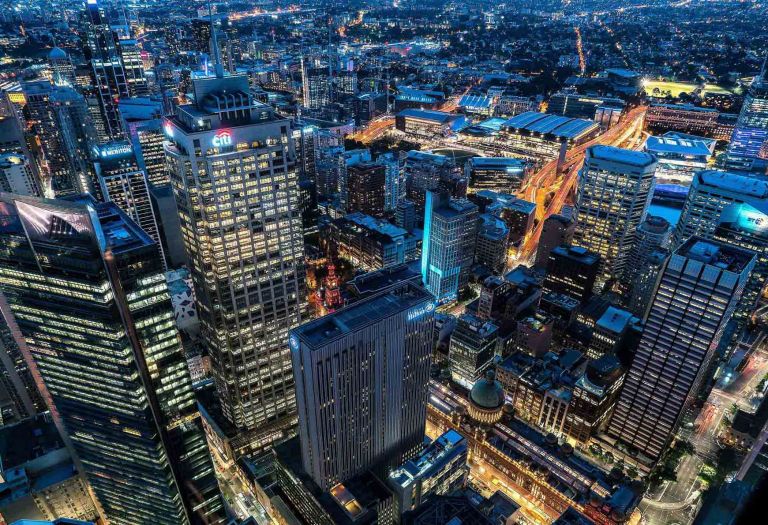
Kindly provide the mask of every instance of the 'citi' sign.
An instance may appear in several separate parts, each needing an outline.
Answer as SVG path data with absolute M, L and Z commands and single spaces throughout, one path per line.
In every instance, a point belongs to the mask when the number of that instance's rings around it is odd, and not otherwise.
M 216 134 L 212 140 L 212 145 L 217 148 L 228 146 L 232 145 L 232 137 L 230 131 L 226 130 L 221 130 Z

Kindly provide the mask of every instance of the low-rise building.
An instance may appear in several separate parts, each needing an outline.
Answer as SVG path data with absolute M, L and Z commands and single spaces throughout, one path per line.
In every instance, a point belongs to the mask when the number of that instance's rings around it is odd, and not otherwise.
M 391 471 L 388 477 L 388 484 L 395 494 L 400 514 L 417 508 L 430 497 L 450 494 L 464 486 L 468 473 L 467 459 L 468 451 L 465 438 L 452 428 L 433 441 L 417 456 Z

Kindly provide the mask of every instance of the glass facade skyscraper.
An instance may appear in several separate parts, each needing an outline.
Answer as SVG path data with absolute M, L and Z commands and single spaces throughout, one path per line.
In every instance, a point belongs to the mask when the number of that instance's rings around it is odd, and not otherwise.
M 756 76 L 745 97 L 726 155 L 726 168 L 731 169 L 749 171 L 765 174 L 768 169 L 768 71 L 765 64 L 760 75 Z
M 0 195 L 0 289 L 17 324 L 30 360 L 34 363 L 82 465 L 87 478 L 110 523 L 120 525 L 154 524 L 167 525 L 224 523 L 226 518 L 175 321 L 157 245 L 113 203 L 97 203 L 89 196 L 77 201 L 53 201 Z

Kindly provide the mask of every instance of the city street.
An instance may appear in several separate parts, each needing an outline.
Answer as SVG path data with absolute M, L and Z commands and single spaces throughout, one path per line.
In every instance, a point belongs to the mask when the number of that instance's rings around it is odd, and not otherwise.
M 692 427 L 680 429 L 680 438 L 691 442 L 696 450 L 696 454 L 683 457 L 678 468 L 676 482 L 664 482 L 656 492 L 647 494 L 639 507 L 646 523 L 650 525 L 685 524 L 691 523 L 700 502 L 701 481 L 697 478 L 705 463 L 712 464 L 716 462 L 719 449 L 717 441 L 723 420 L 734 404 L 745 410 L 754 411 L 761 398 L 754 393 L 761 379 L 768 373 L 768 352 L 762 336 L 749 335 L 745 340 L 757 348 L 752 349 L 741 372 L 732 372 L 730 380 L 723 377 L 712 391 L 707 401 L 699 413 Z

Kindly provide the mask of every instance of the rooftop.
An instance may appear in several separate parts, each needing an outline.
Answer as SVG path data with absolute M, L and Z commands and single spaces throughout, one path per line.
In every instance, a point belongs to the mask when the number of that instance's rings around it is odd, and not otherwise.
M 731 272 L 740 273 L 753 260 L 755 256 L 754 252 L 749 251 L 730 245 L 714 241 L 706 240 L 694 236 L 689 239 L 675 251 L 675 254 L 713 266 Z
M 431 475 L 432 472 L 445 464 L 447 460 L 463 449 L 459 448 L 463 445 L 466 450 L 466 441 L 464 437 L 453 429 L 449 429 L 426 447 L 417 457 L 406 462 L 400 467 L 390 472 L 390 478 L 402 487 L 407 487 L 416 479 Z
M 528 163 L 524 160 L 508 157 L 473 157 L 468 161 L 471 165 L 473 167 L 485 169 L 505 169 L 508 171 L 522 172 L 526 167 Z
M 522 113 L 511 118 L 505 122 L 504 127 L 510 129 L 524 130 L 532 133 L 545 134 L 549 134 L 559 138 L 570 139 L 577 138 L 597 128 L 597 124 L 591 120 L 572 118 L 530 111 Z
M 649 153 L 620 148 L 611 146 L 596 145 L 590 147 L 587 151 L 587 162 L 593 158 L 595 159 L 609 161 L 642 168 L 649 166 L 655 163 L 656 159 Z
M 317 349 L 343 337 L 365 328 L 387 317 L 412 309 L 416 313 L 425 314 L 434 310 L 434 298 L 427 291 L 408 281 L 401 286 L 372 296 L 352 304 L 338 311 L 302 325 L 291 332 L 312 350 Z
M 64 444 L 53 422 L 50 413 L 45 412 L 36 416 L 25 419 L 17 423 L 0 427 L 0 471 L 21 466 L 32 460 L 56 450 L 64 448 Z
M 424 120 L 428 120 L 440 123 L 448 123 L 454 120 L 461 118 L 459 115 L 435 110 L 426 110 L 412 108 L 401 111 L 397 116 L 400 117 L 407 117 L 416 118 Z
M 762 198 L 768 198 L 768 180 L 752 176 L 741 175 L 737 173 L 715 170 L 701 170 L 694 178 L 694 185 L 703 184 L 720 189 L 753 197 Z
M 646 139 L 645 150 L 651 153 L 660 154 L 671 154 L 688 155 L 709 157 L 711 153 L 708 143 L 703 140 L 692 140 L 685 138 L 662 137 L 650 136 Z
M 610 306 L 598 320 L 596 325 L 605 330 L 618 334 L 622 333 L 627 327 L 633 319 L 636 319 L 631 313 L 613 306 Z
M 391 239 L 408 235 L 407 231 L 387 221 L 370 216 L 360 212 L 356 212 L 347 215 L 343 218 L 362 227 L 379 233 Z

